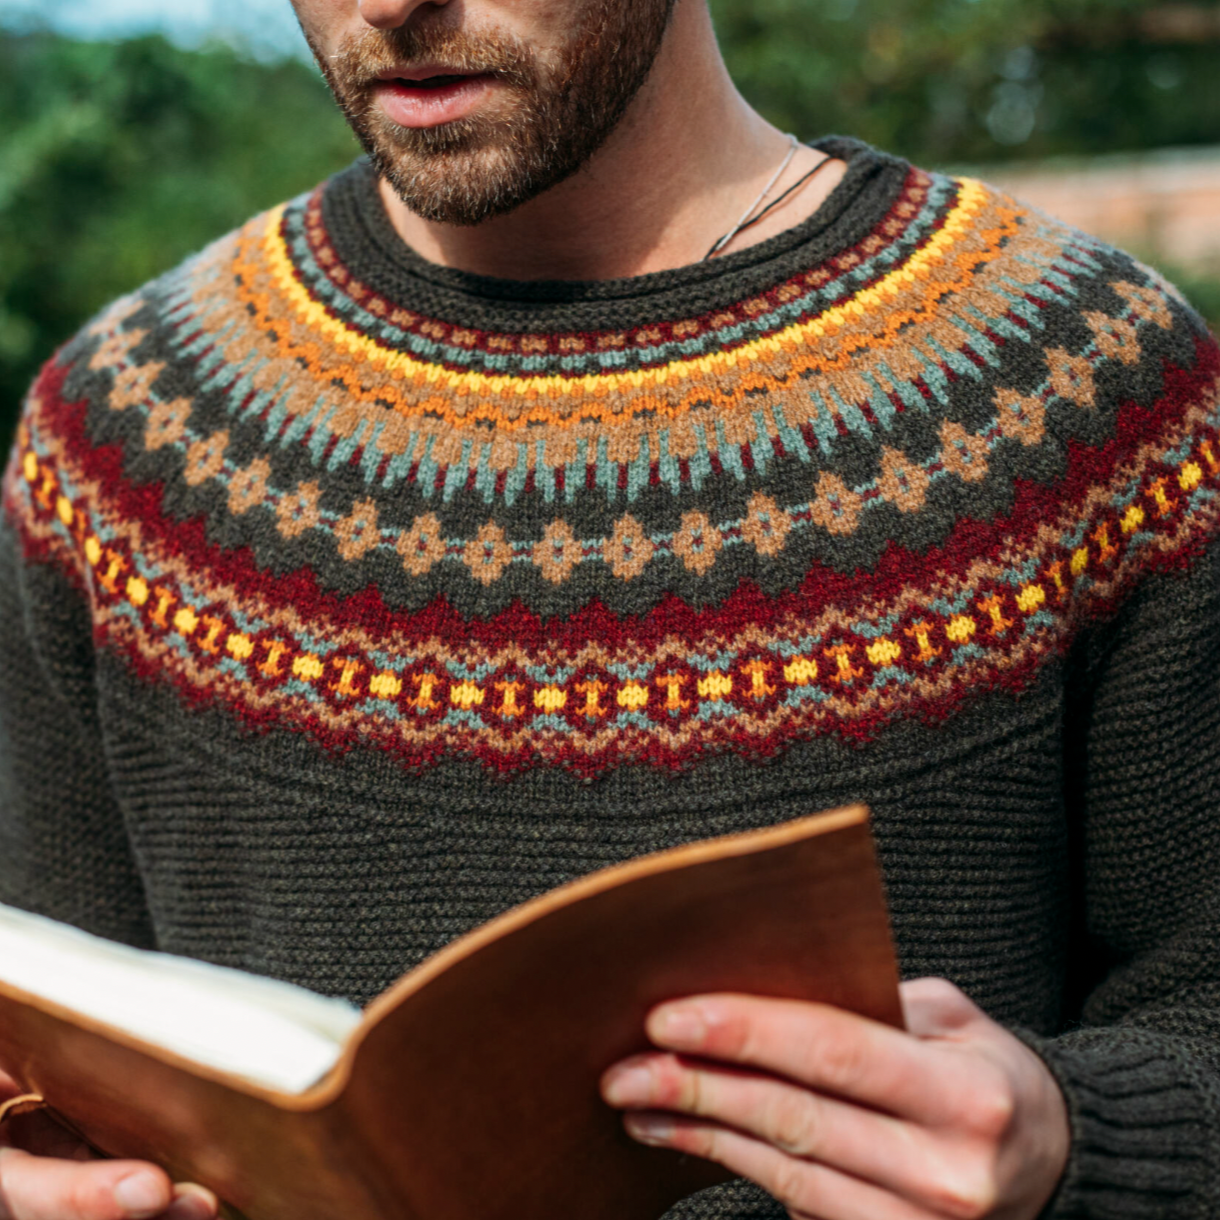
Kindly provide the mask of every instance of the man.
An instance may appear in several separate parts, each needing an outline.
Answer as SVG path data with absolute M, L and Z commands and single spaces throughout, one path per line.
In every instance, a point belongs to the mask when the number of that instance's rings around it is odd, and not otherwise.
M 562 880 L 649 850 L 864 799 L 872 806 L 902 966 L 909 1032 L 888 1031 L 828 1008 L 734 996 L 676 998 L 648 1018 L 656 1053 L 611 1068 L 601 1086 L 636 1138 L 720 1160 L 742 1179 L 683 1202 L 671 1217 L 891 1219 L 1210 1216 L 1220 1196 L 1216 831 L 1220 725 L 1216 527 L 1220 351 L 1182 299 L 1143 266 L 976 183 L 925 173 L 846 139 L 797 146 L 750 111 L 726 77 L 703 0 L 296 0 L 302 28 L 371 159 L 265 216 L 106 312 L 52 360 L 31 393 L 6 481 L 0 609 L 0 897 L 123 940 L 242 967 L 364 1001 L 455 935 Z M 0 1155 L 0 1214 L 18 1220 L 106 1220 L 163 1213 L 172 1185 L 150 1166 L 80 1162 L 29 1136 Z M 174 1219 L 212 1214 L 207 1192 L 177 1188 Z

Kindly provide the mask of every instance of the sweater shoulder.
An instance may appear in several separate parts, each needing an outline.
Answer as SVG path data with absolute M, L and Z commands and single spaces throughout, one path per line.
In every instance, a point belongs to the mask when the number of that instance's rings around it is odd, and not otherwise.
M 158 331 L 175 326 L 186 303 L 195 302 L 209 313 L 230 312 L 239 305 L 235 264 L 243 244 L 262 231 L 288 207 L 303 200 L 304 196 L 261 212 L 182 259 L 179 263 L 108 303 L 68 337 L 42 365 L 23 401 L 20 424 L 24 426 L 46 393 L 49 381 L 62 386 L 68 373 L 73 375 L 65 389 L 82 397 L 105 399 L 113 388 L 113 376 L 127 364 L 137 363 L 135 351 Z
M 930 179 L 946 183 L 960 196 L 978 198 L 977 217 L 957 244 L 989 253 L 975 261 L 967 288 L 939 296 L 929 330 L 961 324 L 968 313 L 1019 321 L 1024 326 L 1024 351 L 1007 342 L 997 363 L 992 402 L 1002 420 L 1005 404 L 1037 398 L 1047 405 L 1045 439 L 1070 455 L 1091 448 L 1090 472 L 1096 480 L 1120 478 L 1150 436 L 1200 438 L 1217 423 L 1216 403 L 1220 385 L 1220 344 L 1206 321 L 1174 283 L 1132 253 L 1068 223 L 995 186 L 971 178 L 931 174 Z M 1023 397 L 1014 390 L 1023 380 L 1035 393 Z M 1002 225 L 1007 231 L 998 242 L 995 235 Z
M 153 328 L 172 325 L 189 299 L 211 310 L 228 308 L 237 300 L 239 277 L 235 275 L 243 248 L 289 207 L 300 204 L 307 196 L 302 196 L 261 211 L 141 285 L 108 303 L 67 339 L 42 368 L 44 374 L 49 366 L 73 367 L 83 359 L 96 370 L 105 367 L 111 350 L 104 342 L 121 335 L 146 337 Z
M 155 352 L 167 333 L 177 327 L 183 306 L 192 301 L 212 316 L 231 316 L 240 303 L 235 292 L 234 265 L 242 245 L 295 200 L 251 217 L 152 279 L 108 303 L 61 344 L 39 369 L 22 402 L 14 440 L 2 478 L 3 509 L 8 527 L 16 531 L 27 557 L 48 558 L 48 547 L 56 552 L 78 584 L 82 571 L 70 549 L 32 529 L 30 486 L 40 457 L 46 460 L 46 479 L 50 480 L 68 451 L 94 447 L 95 433 L 85 425 L 89 417 L 121 409 L 119 403 L 147 402 L 153 386 L 167 366 L 165 360 L 145 358 Z M 68 404 L 76 408 L 69 421 Z M 183 386 L 193 398 L 195 388 Z
M 1047 302 L 1046 288 L 1063 290 L 1058 303 L 1075 304 L 1075 311 L 1085 320 L 1096 320 L 1099 313 L 1111 316 L 1127 308 L 1138 322 L 1152 322 L 1168 345 L 1179 340 L 1214 348 L 1217 342 L 1207 323 L 1176 284 L 1130 251 L 1070 224 L 1049 212 L 991 183 L 963 176 L 930 174 L 931 179 L 951 183 L 958 192 L 976 193 L 983 202 L 980 211 L 1013 218 L 1017 224 L 1004 244 L 1001 262 L 1017 284 L 1037 284 L 1032 296 Z M 1142 335 L 1141 353 L 1156 358 L 1159 347 L 1154 333 Z M 1056 276 L 1034 275 L 1034 267 L 1045 273 L 1048 256 L 1061 263 Z M 1022 276 L 1021 267 L 1029 268 Z

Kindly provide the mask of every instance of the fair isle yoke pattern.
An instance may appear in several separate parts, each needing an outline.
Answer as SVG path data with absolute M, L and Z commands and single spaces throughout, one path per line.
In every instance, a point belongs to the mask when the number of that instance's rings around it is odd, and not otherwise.
M 1023 687 L 1042 664 L 1149 572 L 1188 563 L 1215 526 L 1220 475 L 1220 364 L 1214 343 L 1174 290 L 1136 262 L 976 182 L 927 173 L 842 140 L 823 145 L 850 160 L 848 177 L 816 217 L 785 236 L 709 266 L 599 285 L 510 285 L 432 268 L 395 246 L 365 165 L 251 223 L 102 316 L 49 365 L 31 393 L 4 491 L 29 557 L 61 564 L 89 597 L 98 644 L 119 651 L 147 681 L 172 683 L 189 702 L 219 702 L 252 726 L 290 725 L 334 749 L 374 744 L 416 768 L 450 754 L 478 758 L 497 773 L 552 764 L 588 777 L 629 761 L 679 769 L 710 750 L 772 755 L 796 738 L 832 732 L 863 740 L 897 715 L 941 719 L 977 691 Z

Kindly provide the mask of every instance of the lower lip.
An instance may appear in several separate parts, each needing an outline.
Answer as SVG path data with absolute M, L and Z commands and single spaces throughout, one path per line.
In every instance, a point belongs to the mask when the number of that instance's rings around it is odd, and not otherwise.
M 438 88 L 421 88 L 399 80 L 379 82 L 375 89 L 375 95 L 384 112 L 394 122 L 407 128 L 428 128 L 442 125 L 465 117 L 473 111 L 495 83 L 495 77 L 486 74 L 467 76 Z

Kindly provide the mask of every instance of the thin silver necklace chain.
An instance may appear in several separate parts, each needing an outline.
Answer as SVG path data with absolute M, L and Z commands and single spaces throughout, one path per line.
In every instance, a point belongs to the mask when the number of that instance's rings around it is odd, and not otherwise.
M 762 191 L 746 210 L 732 229 L 717 241 L 702 261 L 710 259 L 731 242 L 746 226 L 758 208 L 762 205 L 792 162 L 800 146 L 796 134 L 788 133 L 790 144 L 787 154 L 779 167 Z

